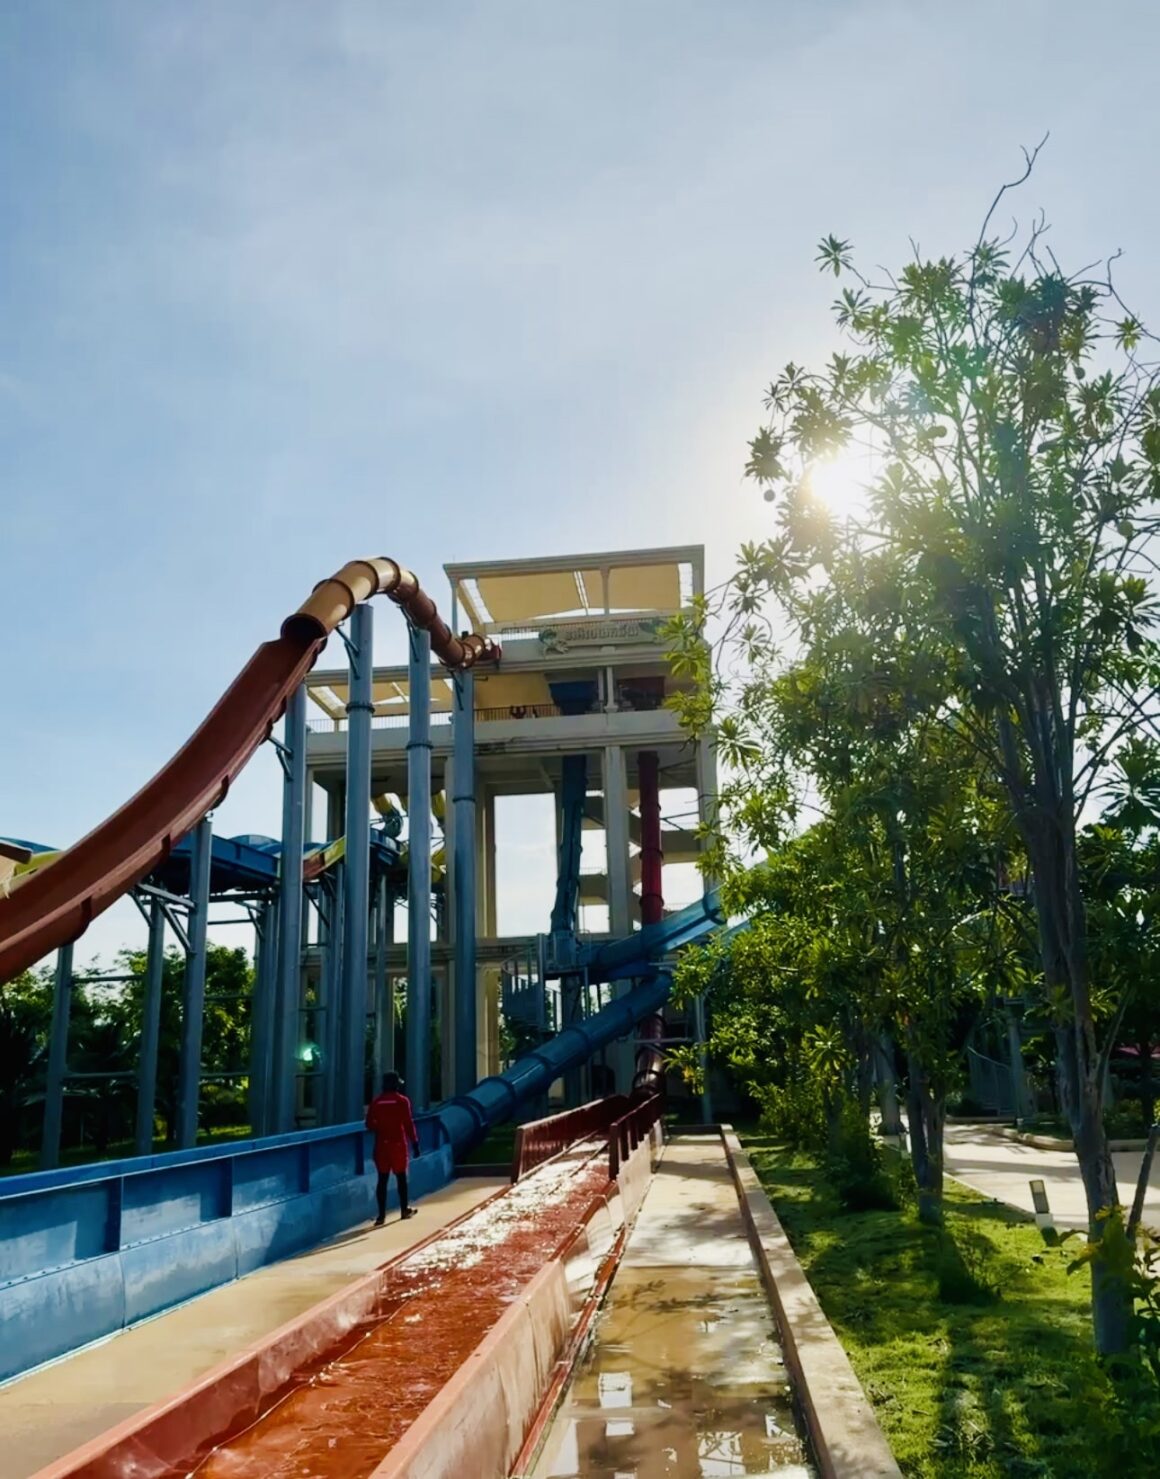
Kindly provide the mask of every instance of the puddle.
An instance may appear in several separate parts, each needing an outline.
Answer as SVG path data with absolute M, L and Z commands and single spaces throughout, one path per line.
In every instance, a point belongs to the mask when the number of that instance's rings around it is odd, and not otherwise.
M 755 1269 L 718 1268 L 702 1270 L 620 1267 L 588 1355 L 581 1364 L 534 1472 L 536 1479 L 717 1479 L 721 1476 L 777 1476 L 781 1479 L 815 1479 L 794 1414 L 788 1381 L 764 1292 Z

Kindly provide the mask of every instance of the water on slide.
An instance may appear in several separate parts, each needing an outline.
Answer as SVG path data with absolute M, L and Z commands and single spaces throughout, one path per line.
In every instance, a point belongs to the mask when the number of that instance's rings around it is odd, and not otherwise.
M 355 1479 L 369 1475 L 537 1272 L 580 1222 L 590 1202 L 608 1183 L 607 1152 L 589 1142 L 541 1168 L 431 1244 L 402 1259 L 393 1269 L 381 1309 L 337 1349 L 298 1373 L 257 1422 L 173 1471 L 173 1479 L 193 1474 L 202 1479 Z

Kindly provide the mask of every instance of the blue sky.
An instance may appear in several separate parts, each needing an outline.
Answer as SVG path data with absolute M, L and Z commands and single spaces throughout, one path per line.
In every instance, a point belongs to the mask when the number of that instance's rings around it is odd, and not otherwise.
M 179 746 L 245 658 L 319 577 L 358 553 L 396 554 L 438 588 L 443 561 L 655 543 L 704 542 L 712 577 L 724 576 L 739 539 L 761 534 L 765 508 L 740 476 L 763 385 L 786 359 L 813 360 L 830 349 L 829 286 L 812 264 L 815 240 L 829 230 L 852 238 L 865 261 L 899 261 L 912 238 L 934 252 L 971 240 L 996 186 L 1047 128 L 1053 136 L 1020 209 L 1047 208 L 1057 248 L 1070 263 L 1124 247 L 1120 284 L 1140 312 L 1155 319 L 1157 106 L 1148 83 L 1160 29 L 1154 5 L 1023 1 L 966 5 L 768 0 L 490 0 L 422 5 L 303 0 L 8 0 L 0 15 L 0 581 L 5 613 L 4 720 L 0 735 L 0 832 L 67 843 L 121 802 Z M 222 814 L 225 831 L 277 830 L 277 782 L 270 763 L 255 764 Z M 402 628 L 379 622 L 380 659 L 402 657 Z M 110 922 L 91 936 L 108 949 L 120 928 Z

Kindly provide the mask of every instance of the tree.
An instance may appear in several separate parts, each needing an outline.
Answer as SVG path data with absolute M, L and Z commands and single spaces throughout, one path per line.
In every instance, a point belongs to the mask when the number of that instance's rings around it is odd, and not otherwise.
M 25 1142 L 27 1109 L 43 1094 L 44 1068 L 52 999 L 52 982 L 29 971 L 11 981 L 0 985 L 0 1166 L 10 1166 L 15 1152 Z
M 1019 248 L 991 232 L 1003 187 L 971 248 L 937 260 L 916 255 L 898 274 L 871 280 L 854 266 L 851 243 L 829 236 L 818 250 L 821 269 L 847 281 L 834 312 L 848 346 L 815 372 L 790 364 L 767 390 L 768 419 L 752 442 L 747 469 L 775 508 L 776 533 L 744 551 L 728 604 L 741 642 L 753 641 L 755 619 L 773 595 L 803 655 L 825 661 L 814 613 L 836 592 L 881 655 L 905 647 L 912 676 L 921 662 L 931 684 L 917 687 L 923 713 L 981 761 L 1001 784 L 1029 862 L 1044 990 L 1052 1018 L 1061 1098 L 1073 1135 L 1095 1243 L 1119 1197 L 1102 1118 L 1103 1082 L 1114 1033 L 1098 1030 L 1085 895 L 1078 855 L 1080 816 L 1104 803 L 1114 761 L 1132 739 L 1155 731 L 1157 661 L 1154 541 L 1160 485 L 1160 383 L 1147 351 L 1154 341 L 1119 298 L 1111 263 L 1066 274 L 1049 248 L 1041 218 Z M 854 454 L 874 461 L 865 510 L 841 523 L 822 505 L 814 487 L 826 462 Z M 1093 1323 L 1100 1352 L 1123 1350 L 1129 1327 L 1131 1297 L 1097 1257 L 1093 1262 Z M 882 687 L 899 692 L 888 668 Z

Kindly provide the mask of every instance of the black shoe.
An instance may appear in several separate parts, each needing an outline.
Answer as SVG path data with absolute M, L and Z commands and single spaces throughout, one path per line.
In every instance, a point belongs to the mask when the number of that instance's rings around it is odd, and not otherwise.
M 378 1216 L 374 1221 L 373 1225 L 376 1229 L 385 1225 L 385 1216 Z
M 402 1210 L 400 1214 L 400 1220 L 405 1220 L 417 1215 L 418 1208 L 409 1207 Z

